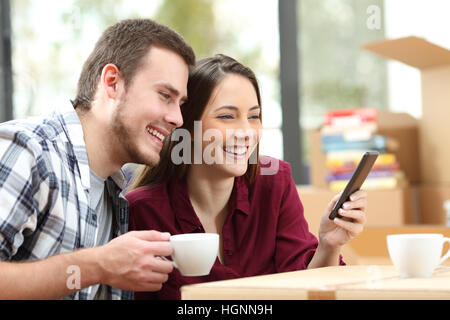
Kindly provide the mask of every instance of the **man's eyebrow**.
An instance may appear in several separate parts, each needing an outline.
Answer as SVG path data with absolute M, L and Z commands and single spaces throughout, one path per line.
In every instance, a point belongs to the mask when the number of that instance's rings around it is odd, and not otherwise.
M 170 91 L 171 94 L 177 97 L 180 96 L 180 92 L 175 88 L 171 85 L 167 83 L 160 83 L 159 86 L 161 86 Z M 187 96 L 183 96 L 181 99 L 181 101 L 185 102 L 187 100 Z

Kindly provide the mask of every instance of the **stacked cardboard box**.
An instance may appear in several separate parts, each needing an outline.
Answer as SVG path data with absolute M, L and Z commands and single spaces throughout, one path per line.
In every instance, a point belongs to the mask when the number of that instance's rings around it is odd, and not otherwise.
M 446 139 L 450 138 L 450 51 L 418 37 L 406 37 L 398 39 L 380 41 L 365 45 L 364 48 L 381 56 L 402 62 L 420 70 L 422 81 L 422 118 L 418 120 L 404 113 L 379 112 L 376 120 L 377 134 L 388 137 L 387 149 L 394 154 L 410 186 L 396 188 L 389 191 L 377 200 L 371 196 L 373 191 L 369 191 L 368 226 L 397 226 L 410 223 L 441 225 L 449 224 L 444 203 L 450 199 L 450 149 L 446 144 Z M 317 226 L 324 209 L 334 193 L 328 191 L 326 157 L 321 147 L 322 143 L 320 129 L 310 131 L 310 178 L 312 186 L 307 190 L 303 187 L 299 187 L 299 194 L 305 206 L 305 215 L 316 214 L 307 221 Z M 322 197 L 321 202 L 317 202 L 317 197 Z M 314 212 L 307 212 L 307 207 Z
M 445 224 L 447 219 L 447 213 L 444 207 L 444 202 L 450 198 L 450 148 L 445 144 L 450 135 L 450 51 L 420 38 L 412 36 L 398 39 L 381 41 L 365 45 L 364 48 L 381 56 L 399 61 L 421 70 L 422 90 L 422 117 L 419 123 L 419 156 L 421 167 L 421 176 L 419 189 L 420 211 L 420 222 L 430 224 L 438 223 Z
M 403 188 L 368 190 L 368 205 L 365 212 L 367 219 L 366 226 L 401 226 L 407 224 L 413 224 L 417 223 L 418 217 L 417 206 L 415 203 L 417 196 L 417 191 L 414 187 Z M 330 201 L 336 193 L 325 188 L 320 188 L 312 186 L 301 185 L 297 187 L 298 192 L 304 208 L 304 214 L 309 226 L 310 232 L 317 234 L 320 225 L 320 221 Z
M 367 221 L 366 226 L 378 226 L 382 225 L 397 226 L 418 222 L 418 215 L 416 209 L 416 189 L 414 185 L 420 181 L 420 165 L 418 161 L 418 121 L 406 113 L 397 113 L 382 111 L 378 111 L 374 120 L 374 128 L 373 135 L 384 136 L 387 142 L 385 151 L 394 156 L 405 177 L 405 182 L 391 188 L 382 190 L 372 189 L 367 189 L 368 195 Z M 310 131 L 310 173 L 311 187 L 299 186 L 299 194 L 305 209 L 305 214 L 312 228 L 318 227 L 322 215 L 328 203 L 338 190 L 330 190 L 327 180 L 330 171 L 327 165 L 327 153 L 323 150 L 321 129 Z

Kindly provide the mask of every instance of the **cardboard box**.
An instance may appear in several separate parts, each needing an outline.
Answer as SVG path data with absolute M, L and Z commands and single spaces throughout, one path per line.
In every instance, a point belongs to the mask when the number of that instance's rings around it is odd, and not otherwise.
M 414 184 L 419 183 L 421 177 L 420 170 L 421 166 L 418 158 L 419 150 L 418 140 L 419 134 L 419 125 L 418 120 L 406 113 L 398 113 L 383 111 L 378 111 L 377 118 L 377 134 L 388 137 L 388 146 L 387 151 L 396 155 L 396 157 L 400 165 L 400 169 L 404 172 L 406 178 L 409 183 Z M 309 132 L 310 144 L 310 181 L 311 185 L 322 188 L 327 188 L 326 178 L 328 171 L 326 164 L 326 154 L 322 151 L 322 147 L 320 129 L 316 129 Z
M 412 187 L 405 187 L 405 188 L 374 190 L 368 190 L 368 206 L 366 210 L 367 221 L 365 226 L 401 226 L 405 224 L 411 224 L 418 223 L 418 212 L 416 202 L 417 198 L 414 194 L 418 191 Z M 317 236 L 322 216 L 329 203 L 335 194 L 327 189 L 304 185 L 297 187 L 298 193 L 304 207 L 304 214 L 309 226 L 310 231 Z
M 422 118 L 420 122 L 419 138 L 421 170 L 421 179 L 423 183 L 446 184 L 450 185 L 450 150 L 444 140 L 450 136 L 450 92 L 449 88 L 450 78 L 450 51 L 418 37 L 412 36 L 393 40 L 384 40 L 368 44 L 362 47 L 383 57 L 399 61 L 421 70 L 422 88 Z
M 421 185 L 419 188 L 420 219 L 420 223 L 425 224 L 446 225 L 447 219 L 447 213 L 444 207 L 444 203 L 446 200 L 450 200 L 450 187 L 445 185 Z
M 327 188 L 328 186 L 326 178 L 328 171 L 326 164 L 326 154 L 322 151 L 321 136 L 320 129 L 317 129 L 309 131 L 309 150 L 310 156 L 309 160 L 310 166 L 310 185 L 320 188 Z

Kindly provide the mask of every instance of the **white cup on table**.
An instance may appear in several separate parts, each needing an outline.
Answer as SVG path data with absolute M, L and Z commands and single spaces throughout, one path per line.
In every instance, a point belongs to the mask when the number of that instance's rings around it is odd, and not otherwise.
M 450 243 L 450 238 L 446 238 L 442 234 L 420 233 L 414 234 L 393 234 L 387 236 L 387 244 L 390 257 L 394 265 L 402 278 L 417 277 L 430 277 L 437 266 L 450 257 L 450 251 L 449 249 L 443 257 L 442 254 L 443 246 L 445 242 Z

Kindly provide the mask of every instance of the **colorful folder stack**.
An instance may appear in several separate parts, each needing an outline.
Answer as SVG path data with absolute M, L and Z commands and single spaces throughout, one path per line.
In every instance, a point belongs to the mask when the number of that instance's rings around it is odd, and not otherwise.
M 377 134 L 377 110 L 373 108 L 361 108 L 359 109 L 337 110 L 326 112 L 324 124 L 321 130 L 321 138 L 322 148 L 326 155 L 328 172 L 327 181 L 330 189 L 334 191 L 340 191 L 344 189 L 354 170 L 358 164 L 364 152 L 371 150 L 379 151 L 380 155 L 375 163 L 373 168 L 362 187 L 368 189 L 380 189 L 393 188 L 397 187 L 402 180 L 404 175 L 400 169 L 395 154 L 386 152 L 388 143 L 387 137 Z

